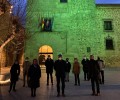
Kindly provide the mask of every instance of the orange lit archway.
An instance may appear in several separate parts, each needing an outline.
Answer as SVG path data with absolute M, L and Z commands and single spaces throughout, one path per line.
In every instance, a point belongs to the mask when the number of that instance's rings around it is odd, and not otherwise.
M 49 54 L 53 60 L 53 50 L 50 46 L 46 45 L 45 45 L 39 48 L 39 63 L 41 66 L 41 67 L 45 65 L 45 61 L 47 58 Z

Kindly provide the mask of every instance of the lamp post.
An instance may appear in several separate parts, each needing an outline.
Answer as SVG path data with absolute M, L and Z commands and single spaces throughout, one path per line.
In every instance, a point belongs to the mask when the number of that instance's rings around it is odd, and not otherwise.
M 67 35 L 67 31 L 66 34 L 66 54 L 67 52 L 67 45 L 68 41 L 67 40 L 68 36 Z

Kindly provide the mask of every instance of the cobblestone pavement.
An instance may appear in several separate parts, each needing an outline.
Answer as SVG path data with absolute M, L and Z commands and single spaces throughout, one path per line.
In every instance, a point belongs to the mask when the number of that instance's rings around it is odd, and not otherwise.
M 21 79 L 17 82 L 17 86 L 16 87 L 17 91 L 15 92 L 11 91 L 10 95 L 8 92 L 9 88 L 9 86 L 0 86 L 0 100 L 120 100 L 120 70 L 118 69 L 106 69 L 105 72 L 105 83 L 104 85 L 100 85 L 101 89 L 101 96 L 91 96 L 92 91 L 91 90 L 91 86 L 90 81 L 84 81 L 83 78 L 83 72 L 81 71 L 80 77 L 81 81 L 81 85 L 79 86 L 74 86 L 74 77 L 72 73 L 70 73 L 70 82 L 68 82 L 66 83 L 66 87 L 65 91 L 66 97 L 61 97 L 63 96 L 57 97 L 55 96 L 57 95 L 56 88 L 56 84 L 55 73 L 54 76 L 54 84 L 52 87 L 51 83 L 48 87 L 46 84 L 46 75 L 45 70 L 42 70 L 42 76 L 40 80 L 41 85 L 37 90 L 37 96 L 35 97 L 31 97 L 30 88 L 26 87 L 22 87 L 22 79 Z

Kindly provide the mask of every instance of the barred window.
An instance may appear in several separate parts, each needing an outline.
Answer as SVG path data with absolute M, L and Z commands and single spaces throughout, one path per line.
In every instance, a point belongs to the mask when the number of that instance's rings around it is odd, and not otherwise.
M 109 32 L 109 30 L 112 31 L 113 29 L 112 25 L 112 21 L 104 21 L 104 30 L 108 30 Z
M 113 41 L 112 39 L 106 39 L 106 50 L 114 50 Z
M 61 3 L 67 3 L 67 0 L 60 0 Z

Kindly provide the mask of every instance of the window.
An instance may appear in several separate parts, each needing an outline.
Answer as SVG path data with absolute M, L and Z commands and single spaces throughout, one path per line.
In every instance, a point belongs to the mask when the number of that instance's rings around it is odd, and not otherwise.
M 67 3 L 67 0 L 60 0 L 61 3 Z
M 108 31 L 112 31 L 113 29 L 112 25 L 112 21 L 104 21 L 104 30 Z
M 109 50 L 113 50 L 114 49 L 113 44 L 113 40 L 111 39 L 106 39 L 106 49 Z
M 51 18 L 42 18 L 41 21 L 40 25 L 41 27 L 41 31 L 46 32 L 51 32 L 52 31 L 52 27 L 53 21 Z
M 89 47 L 87 47 L 87 53 L 90 53 L 91 52 L 91 48 Z

